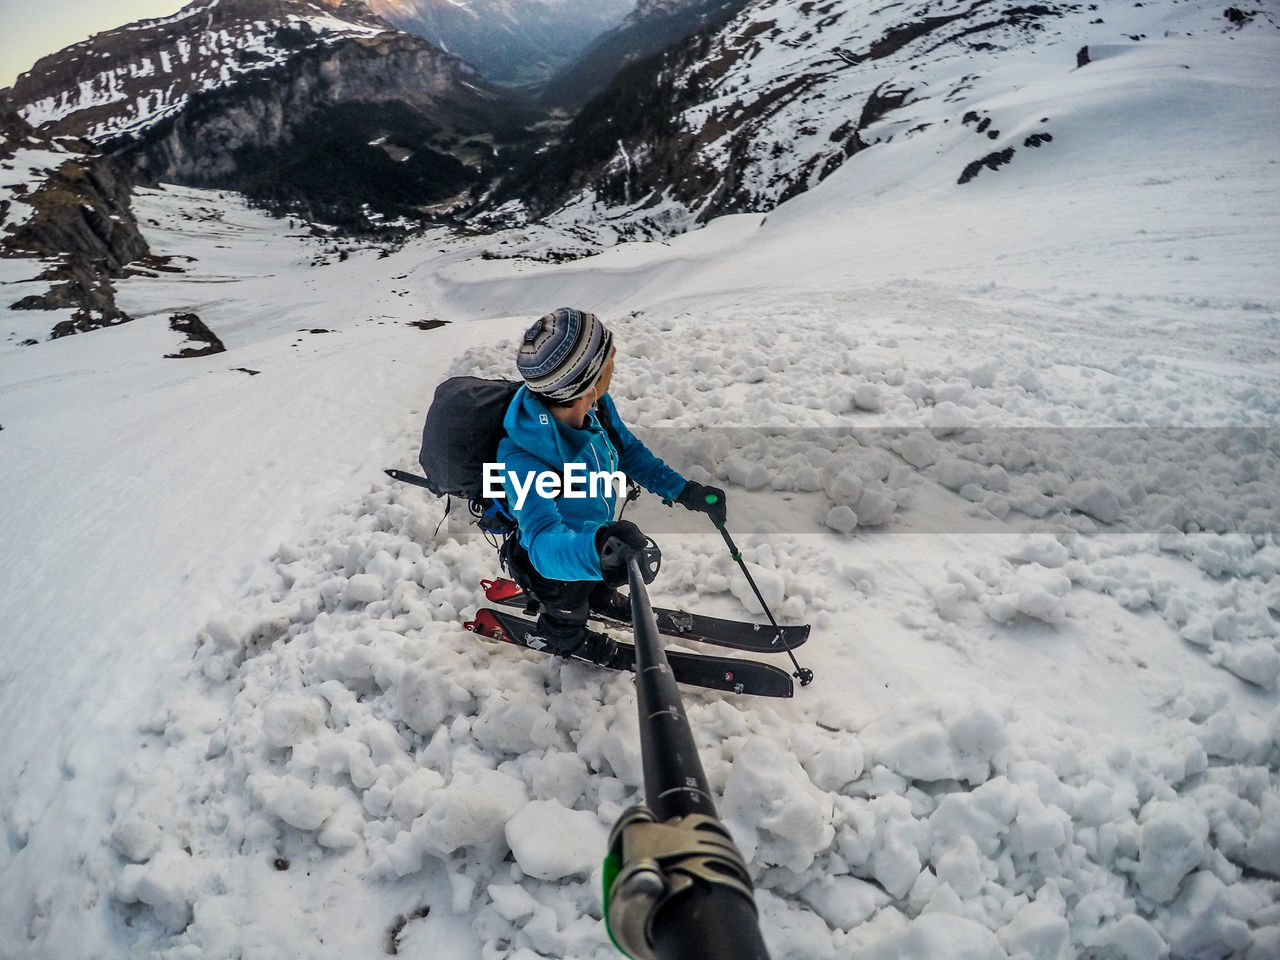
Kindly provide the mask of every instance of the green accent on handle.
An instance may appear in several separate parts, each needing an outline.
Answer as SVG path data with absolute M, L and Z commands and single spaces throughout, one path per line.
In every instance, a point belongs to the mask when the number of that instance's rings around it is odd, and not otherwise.
M 622 868 L 622 858 L 620 852 L 614 848 L 606 857 L 603 862 L 603 893 L 604 917 L 606 924 L 606 930 L 615 947 L 625 956 L 629 956 L 618 944 L 609 923 L 609 907 L 613 885 Z
M 731 555 L 733 560 L 736 562 L 742 562 L 742 556 L 740 552 Z
M 709 504 L 714 504 L 718 502 L 718 498 L 716 494 L 707 494 L 705 497 L 705 502 Z

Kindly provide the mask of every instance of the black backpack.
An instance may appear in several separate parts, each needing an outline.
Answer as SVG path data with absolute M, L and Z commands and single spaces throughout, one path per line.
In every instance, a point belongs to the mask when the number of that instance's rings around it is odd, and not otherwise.
M 440 496 L 456 496 L 467 500 L 471 512 L 479 520 L 481 528 L 504 536 L 515 529 L 515 523 L 500 505 L 483 497 L 483 468 L 485 463 L 496 461 L 498 444 L 505 435 L 503 420 L 513 397 L 521 385 L 517 382 L 460 376 L 447 379 L 437 387 L 425 421 L 419 462 L 426 476 L 425 487 Z

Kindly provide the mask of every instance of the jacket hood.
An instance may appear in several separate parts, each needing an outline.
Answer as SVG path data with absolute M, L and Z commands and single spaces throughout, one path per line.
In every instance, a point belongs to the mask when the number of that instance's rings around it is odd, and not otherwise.
M 525 386 L 521 386 L 515 395 L 504 419 L 504 425 L 508 437 L 537 458 L 552 465 L 582 462 L 592 464 L 593 457 L 587 449 L 592 444 L 593 436 L 591 431 L 566 427 L 553 417 L 544 403 Z

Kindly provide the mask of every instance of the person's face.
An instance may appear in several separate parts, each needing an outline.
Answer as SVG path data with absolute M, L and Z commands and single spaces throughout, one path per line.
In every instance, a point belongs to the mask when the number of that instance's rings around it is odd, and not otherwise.
M 613 347 L 600 375 L 596 385 L 595 392 L 596 397 L 599 398 L 608 392 L 609 387 L 614 368 L 614 360 L 616 353 L 616 347 Z

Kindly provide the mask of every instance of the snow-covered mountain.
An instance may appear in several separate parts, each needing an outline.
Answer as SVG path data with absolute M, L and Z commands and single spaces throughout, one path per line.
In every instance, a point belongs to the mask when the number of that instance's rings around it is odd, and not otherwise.
M 15 83 L 11 94 L 25 120 L 47 134 L 83 136 L 126 158 L 142 175 L 158 181 L 225 186 L 323 218 L 357 222 L 366 206 L 382 214 L 410 213 L 455 196 L 482 180 L 481 170 L 492 151 L 490 139 L 529 114 L 485 81 L 469 65 L 421 39 L 394 29 L 355 0 L 198 0 L 171 17 L 142 21 L 97 36 L 41 60 Z
M 635 5 L 635 0 L 368 0 L 369 8 L 399 28 L 422 37 L 477 66 L 486 78 L 502 84 L 525 85 L 540 83 L 572 61 L 596 37 L 618 24 Z
M 356 0 L 196 0 L 172 16 L 141 21 L 105 32 L 41 59 L 15 82 L 11 92 L 25 120 L 51 134 L 81 136 L 97 142 L 142 132 L 183 108 L 193 95 L 231 85 L 244 77 L 282 65 L 301 48 L 334 44 L 344 40 L 386 38 L 392 28 Z
M 747 0 L 640 0 L 620 25 L 597 38 L 575 62 L 552 79 L 539 93 L 540 101 L 554 107 L 574 111 L 602 91 L 623 67 L 661 52 L 691 34 L 718 26 L 743 7 Z
M 986 90 L 1006 87 L 1013 64 L 1038 62 L 1037 79 L 1056 73 L 1065 103 L 1078 79 L 1077 54 L 1087 45 L 1095 58 L 1115 56 L 1158 37 L 1268 33 L 1280 26 L 1273 10 L 1249 12 L 1171 0 L 1126 6 L 1065 3 L 1020 4 L 1014 0 L 926 0 L 889 4 L 866 0 L 791 3 L 778 0 L 753 0 L 732 20 L 620 75 L 606 92 L 579 113 L 557 146 L 539 156 L 528 175 L 511 183 L 502 197 L 537 216 L 559 209 L 558 219 L 591 234 L 605 221 L 625 233 L 671 234 L 725 213 L 768 210 L 819 183 L 856 154 L 879 143 L 915 138 L 922 153 L 949 148 L 958 137 L 969 144 L 953 176 L 957 182 L 1056 150 L 1054 97 L 1027 113 L 994 110 L 984 103 Z

